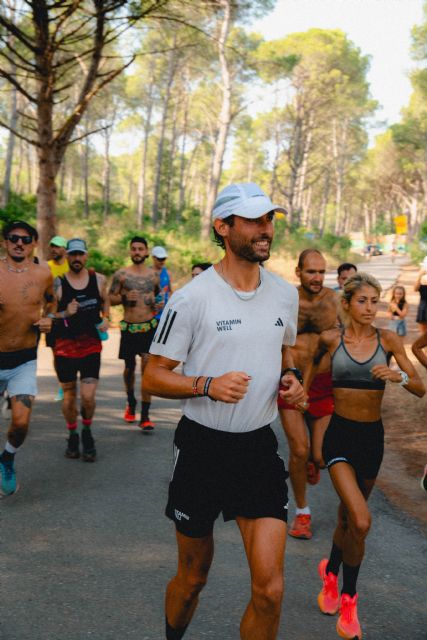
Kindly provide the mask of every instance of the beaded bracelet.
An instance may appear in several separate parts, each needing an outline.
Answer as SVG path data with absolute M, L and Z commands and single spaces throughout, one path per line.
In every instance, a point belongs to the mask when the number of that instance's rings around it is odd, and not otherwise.
M 198 376 L 193 379 L 192 388 L 192 393 L 193 397 L 199 397 L 203 394 L 199 394 L 197 388 L 198 381 L 200 380 L 202 376 Z

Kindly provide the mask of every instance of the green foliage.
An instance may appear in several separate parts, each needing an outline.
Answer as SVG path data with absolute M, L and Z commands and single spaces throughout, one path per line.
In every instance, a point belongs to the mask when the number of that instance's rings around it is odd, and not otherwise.
M 11 222 L 15 220 L 22 220 L 26 221 L 32 225 L 36 226 L 36 197 L 32 195 L 21 195 L 11 192 L 9 201 L 5 208 L 0 208 L 0 218 L 2 226 L 8 222 Z
M 113 273 L 123 265 L 123 260 L 118 257 L 115 257 L 103 254 L 102 252 L 97 249 L 90 249 L 87 264 L 88 268 L 93 268 L 98 272 L 108 276 L 112 275 Z

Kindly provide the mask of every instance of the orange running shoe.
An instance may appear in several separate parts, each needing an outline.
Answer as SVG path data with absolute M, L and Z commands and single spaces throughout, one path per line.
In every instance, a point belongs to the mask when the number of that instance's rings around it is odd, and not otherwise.
M 139 426 L 144 432 L 148 432 L 154 430 L 154 423 L 147 417 L 140 420 Z
M 126 405 L 126 407 L 123 418 L 124 420 L 125 421 L 129 423 L 135 422 L 136 418 L 134 411 L 136 410 L 132 410 L 129 405 Z
M 321 612 L 328 615 L 335 615 L 339 608 L 338 581 L 338 576 L 331 572 L 326 573 L 326 568 L 328 564 L 328 559 L 322 559 L 318 566 L 318 572 L 323 584 L 322 591 L 318 594 L 317 601 Z
M 316 466 L 314 462 L 310 461 L 306 463 L 306 467 L 307 481 L 310 485 L 316 485 L 320 480 L 320 471 L 318 467 Z
M 355 594 L 352 598 L 349 594 L 341 593 L 340 612 L 336 627 L 337 632 L 340 637 L 349 640 L 362 640 L 362 633 L 357 614 L 357 606 L 358 594 Z
M 311 515 L 298 514 L 292 523 L 288 532 L 290 536 L 300 539 L 312 539 L 311 524 Z

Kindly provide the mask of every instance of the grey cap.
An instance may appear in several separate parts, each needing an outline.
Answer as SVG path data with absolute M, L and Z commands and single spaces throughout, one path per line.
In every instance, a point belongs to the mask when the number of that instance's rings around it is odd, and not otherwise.
M 68 253 L 77 252 L 88 253 L 88 249 L 87 248 L 86 243 L 83 239 L 77 238 L 72 238 L 74 239 L 70 239 L 67 243 L 66 252 Z

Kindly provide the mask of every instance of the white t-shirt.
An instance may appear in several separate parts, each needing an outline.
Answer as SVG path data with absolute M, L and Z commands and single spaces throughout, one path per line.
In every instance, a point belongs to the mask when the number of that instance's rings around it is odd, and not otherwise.
M 213 401 L 207 397 L 183 399 L 183 412 L 188 418 L 213 429 L 232 432 L 245 432 L 257 429 L 273 421 L 277 415 L 277 397 L 281 367 L 281 345 L 295 345 L 297 331 L 298 299 L 297 289 L 276 275 L 261 268 L 261 283 L 255 295 L 249 293 L 246 300 L 241 300 L 230 286 L 211 267 L 172 295 L 165 309 L 150 348 L 150 353 L 183 362 L 183 373 L 187 376 L 219 376 L 232 371 L 243 371 L 252 377 L 246 396 L 236 404 Z

